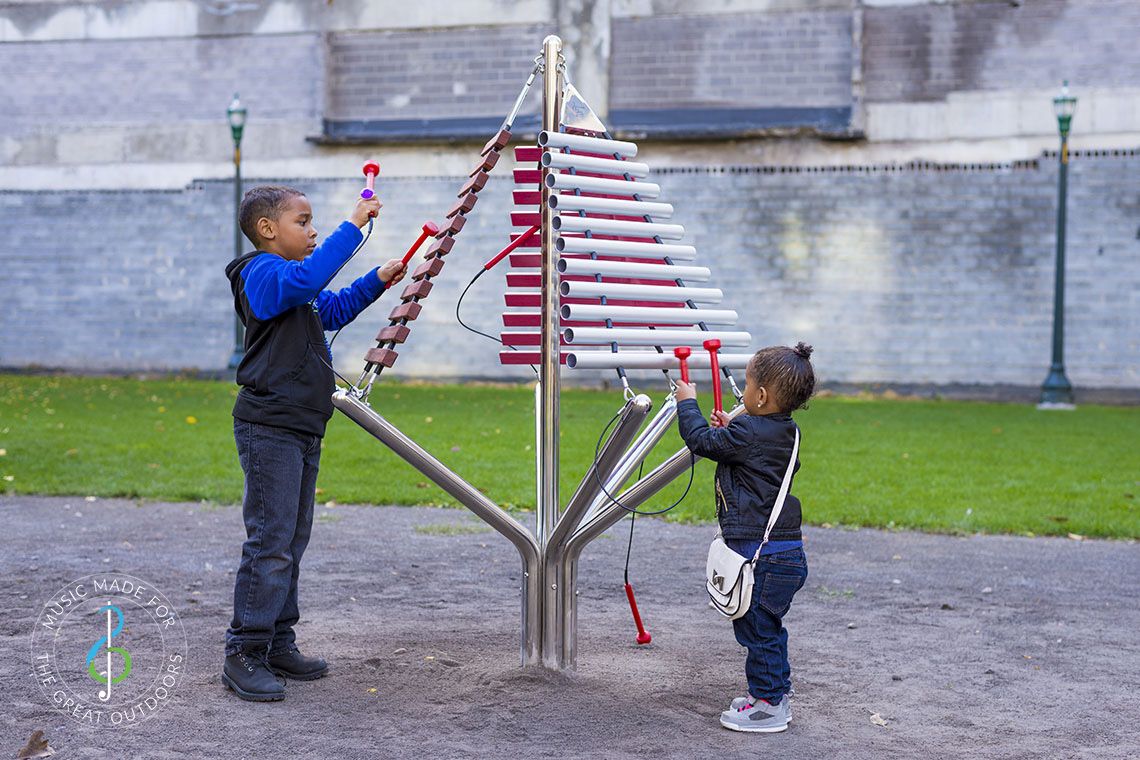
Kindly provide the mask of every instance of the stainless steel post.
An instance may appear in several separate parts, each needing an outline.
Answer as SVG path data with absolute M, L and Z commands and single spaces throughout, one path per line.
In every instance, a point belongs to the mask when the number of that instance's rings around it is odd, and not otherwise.
M 332 397 L 334 406 L 486 522 L 515 545 L 523 562 L 521 654 L 523 665 L 541 664 L 541 567 L 539 547 L 527 529 L 504 510 L 492 502 L 476 488 L 459 477 L 366 404 L 343 390 L 337 390 Z
M 616 426 L 588 470 L 562 516 L 555 527 L 543 552 L 543 659 L 546 666 L 552 669 L 559 669 L 566 666 L 562 660 L 565 606 L 561 594 L 565 584 L 565 569 L 562 562 L 565 544 L 577 526 L 579 521 L 637 432 L 652 406 L 651 399 L 645 395 L 639 395 L 628 401 L 620 412 Z
M 559 503 L 559 404 L 560 380 L 559 295 L 555 240 L 557 233 L 553 225 L 554 211 L 548 202 L 554 190 L 546 185 L 546 177 L 553 171 L 547 167 L 542 169 L 541 212 L 541 348 L 540 382 L 542 389 L 541 421 L 542 447 L 537 454 L 540 458 L 540 498 L 536 507 L 538 544 L 543 551 L 558 519 Z M 544 71 L 542 129 L 550 131 L 558 131 L 561 106 L 560 65 L 562 42 L 558 36 L 550 35 L 543 40 Z

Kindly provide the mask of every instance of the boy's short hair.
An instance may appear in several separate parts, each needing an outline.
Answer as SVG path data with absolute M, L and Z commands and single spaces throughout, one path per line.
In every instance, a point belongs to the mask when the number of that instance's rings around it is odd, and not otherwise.
M 256 222 L 263 217 L 275 220 L 279 217 L 289 199 L 305 195 L 299 190 L 290 186 L 276 185 L 263 185 L 252 188 L 246 192 L 239 207 L 238 219 L 241 230 L 254 246 L 260 247 L 262 242 L 256 232 Z
M 813 347 L 800 341 L 794 348 L 783 346 L 774 346 L 762 349 L 753 356 L 747 365 L 747 377 L 754 385 L 766 387 L 781 410 L 789 413 L 805 407 L 814 392 L 815 378 L 810 358 Z

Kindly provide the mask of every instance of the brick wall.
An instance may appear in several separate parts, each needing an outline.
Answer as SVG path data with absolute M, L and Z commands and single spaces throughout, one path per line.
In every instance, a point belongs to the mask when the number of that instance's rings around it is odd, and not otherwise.
M 1056 178 L 1054 157 L 1003 168 L 792 171 L 678 169 L 655 175 L 699 255 L 759 346 L 803 339 L 816 344 L 819 372 L 826 381 L 1037 385 L 1045 378 L 1050 348 Z M 12 237 L 0 253 L 0 296 L 7 305 L 0 318 L 0 366 L 21 367 L 37 364 L 83 369 L 221 369 L 230 356 L 233 308 L 222 270 L 232 254 L 231 186 L 224 182 L 205 182 L 178 193 L 127 193 L 0 193 L 0 222 Z M 1069 377 L 1077 387 L 1140 388 L 1140 241 L 1137 237 L 1140 192 L 1134 180 L 1140 156 L 1076 156 L 1071 169 L 1066 360 Z M 485 259 L 507 243 L 510 181 L 501 173 L 488 184 L 396 366 L 398 376 L 527 378 L 529 370 L 499 368 L 494 344 L 466 333 L 453 322 L 456 296 Z M 405 249 L 424 219 L 438 218 L 452 200 L 460 178 L 393 178 L 384 183 L 385 212 L 367 249 L 337 280 L 344 282 Z M 313 201 L 319 230 L 327 234 L 350 207 L 359 185 L 353 180 L 296 180 Z M 390 295 L 343 333 L 334 346 L 339 368 L 352 374 L 395 300 Z M 502 277 L 483 277 L 465 300 L 464 319 L 494 335 L 500 323 Z M 569 380 L 609 377 L 567 373 Z
M 554 29 L 530 24 L 491 27 L 405 31 L 351 32 L 330 34 L 328 53 L 327 119 L 341 121 L 428 119 L 488 116 L 505 117 L 532 67 L 539 41 Z M 536 110 L 532 102 L 527 112 Z
M 316 34 L 254 36 L 12 43 L 0 44 L 0 102 L 4 102 L 4 117 L 0 121 L 0 135 L 55 131 L 93 125 L 185 122 L 197 120 L 215 121 L 236 90 L 246 104 L 262 120 L 316 118 L 319 113 L 319 60 Z
M 1134 43 L 1140 34 L 1140 4 L 1131 0 L 1029 0 L 1015 4 L 1007 0 L 921 4 L 906 6 L 867 7 L 864 11 L 864 76 L 867 102 L 940 100 L 953 91 L 1053 88 L 1064 78 L 1081 88 L 1104 87 L 1136 87 L 1140 60 L 1140 47 Z
M 612 27 L 611 79 L 610 109 L 634 108 L 847 106 L 851 104 L 852 22 L 850 10 L 694 16 L 666 16 L 614 19 Z

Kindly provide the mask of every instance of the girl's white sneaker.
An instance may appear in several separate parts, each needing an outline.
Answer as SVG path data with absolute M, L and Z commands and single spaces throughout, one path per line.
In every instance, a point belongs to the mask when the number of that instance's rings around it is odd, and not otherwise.
M 770 733 L 781 732 L 787 729 L 791 716 L 789 701 L 786 694 L 777 705 L 771 705 L 763 700 L 753 700 L 749 697 L 745 697 L 734 699 L 729 709 L 721 713 L 720 720 L 721 725 L 731 730 L 746 732 L 757 732 Z

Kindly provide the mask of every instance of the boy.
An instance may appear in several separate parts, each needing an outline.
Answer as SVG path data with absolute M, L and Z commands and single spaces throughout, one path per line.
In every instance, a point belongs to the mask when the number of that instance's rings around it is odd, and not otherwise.
M 799 342 L 795 348 L 776 346 L 757 351 L 748 364 L 743 401 L 746 413 L 731 419 L 725 412 L 713 412 L 711 428 L 705 421 L 697 404 L 695 386 L 681 382 L 677 388 L 679 432 L 691 451 L 716 462 L 715 491 L 718 521 L 727 546 L 750 559 L 761 549 L 754 567 L 754 588 L 748 613 L 732 622 L 738 643 L 748 650 L 745 667 L 749 696 L 736 698 L 720 716 L 721 725 L 733 730 L 751 732 L 784 732 L 792 716 L 787 697 L 791 689 L 787 644 L 788 634 L 782 623 L 794 595 L 806 581 L 807 565 L 802 546 L 800 501 L 789 492 L 766 545 L 760 546 L 791 457 L 797 428 L 790 414 L 804 406 L 814 391 L 814 373 L 810 360 L 812 347 Z
M 399 259 L 390 260 L 337 293 L 323 289 L 362 242 L 361 229 L 381 206 L 377 199 L 359 200 L 349 217 L 318 247 L 311 206 L 302 192 L 288 186 L 260 186 L 247 191 L 238 211 L 241 229 L 257 249 L 231 262 L 225 269 L 232 286 L 235 308 L 245 327 L 245 354 L 236 372 L 240 389 L 233 409 L 235 441 L 244 475 L 243 514 L 247 535 L 235 581 L 233 618 L 226 635 L 223 682 L 243 700 L 272 701 L 284 699 L 284 684 L 276 675 L 307 681 L 323 676 L 329 669 L 324 659 L 305 657 L 296 648 L 293 626 L 299 619 L 298 596 L 299 565 L 310 537 L 321 441 L 332 412 L 331 395 L 335 388 L 331 354 L 323 332 L 346 326 L 387 288 L 401 280 L 406 269 Z

